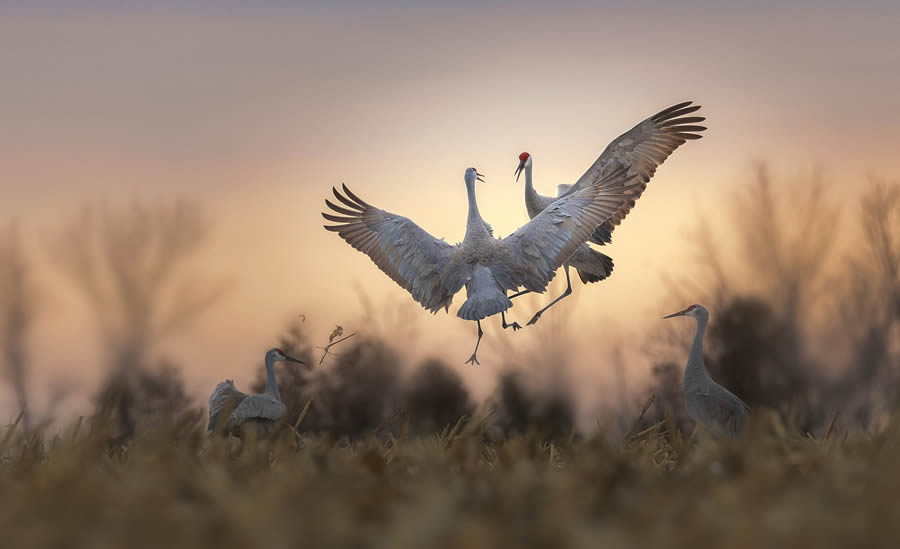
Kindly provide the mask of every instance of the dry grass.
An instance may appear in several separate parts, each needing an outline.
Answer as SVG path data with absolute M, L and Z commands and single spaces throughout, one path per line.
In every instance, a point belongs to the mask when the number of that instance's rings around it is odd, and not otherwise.
M 821 440 L 786 432 L 776 417 L 758 411 L 744 439 L 731 442 L 667 432 L 666 423 L 627 435 L 624 443 L 612 444 L 602 435 L 548 443 L 528 436 L 493 442 L 488 419 L 461 424 L 420 440 L 375 435 L 352 445 L 297 433 L 287 425 L 273 441 L 247 441 L 237 454 L 228 441 L 207 439 L 196 416 L 138 435 L 124 447 L 111 447 L 101 428 L 86 419 L 53 436 L 36 432 L 24 434 L 19 424 L 0 431 L 0 533 L 3 547 L 385 547 L 486 547 L 895 547 L 900 535 L 900 420 L 876 435 L 842 433 L 836 428 Z

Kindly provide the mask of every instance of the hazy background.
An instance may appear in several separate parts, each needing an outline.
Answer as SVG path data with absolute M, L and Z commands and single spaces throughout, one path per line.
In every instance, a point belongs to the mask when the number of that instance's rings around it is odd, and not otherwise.
M 735 217 L 737 196 L 758 196 L 756 164 L 764 160 L 785 227 L 809 208 L 809 195 L 792 191 L 790 181 L 820 179 L 835 215 L 826 237 L 834 245 L 817 275 L 836 291 L 848 257 L 857 252 L 863 265 L 878 264 L 863 251 L 860 200 L 875 179 L 897 180 L 900 136 L 900 6 L 895 2 L 750 2 L 735 8 L 697 2 L 600 6 L 590 3 L 459 3 L 453 4 L 338 2 L 315 6 L 297 3 L 165 2 L 151 7 L 108 2 L 0 3 L 0 221 L 27 260 L 27 274 L 5 283 L 10 295 L 27 297 L 27 331 L 6 338 L 28 343 L 5 353 L 9 364 L 28 363 L 27 388 L 35 411 L 47 410 L 55 396 L 66 392 L 65 409 L 85 410 L 103 373 L 134 351 L 149 365 L 165 359 L 181 367 L 189 394 L 205 399 L 215 382 L 228 376 L 245 388 L 254 378 L 263 353 L 300 313 L 312 345 L 323 345 L 336 323 L 351 331 L 378 331 L 415 361 L 437 355 L 458 371 L 479 398 L 490 393 L 513 345 L 533 358 L 532 370 L 544 365 L 535 350 L 567 338 L 565 362 L 585 410 L 604 406 L 617 382 L 635 388 L 650 378 L 662 316 L 714 293 L 697 225 L 705 220 L 732 287 L 751 288 L 772 269 L 764 262 L 746 263 Z M 709 128 L 703 139 L 680 148 L 658 171 L 641 200 L 603 251 L 615 258 L 614 276 L 563 301 L 534 328 L 500 337 L 499 321 L 488 320 L 478 368 L 462 365 L 474 341 L 474 327 L 451 314 L 431 317 L 362 255 L 322 228 L 320 213 L 331 186 L 345 182 L 370 203 L 412 218 L 433 234 L 453 242 L 463 238 L 466 208 L 462 171 L 472 165 L 488 177 L 478 189 L 481 212 L 501 236 L 527 221 L 521 184 L 512 177 L 520 151 L 534 155 L 536 187 L 546 194 L 578 178 L 610 140 L 653 112 L 687 99 L 702 104 Z M 90 274 L 76 266 L 80 239 L 119 235 L 106 250 L 123 265 L 133 256 L 154 263 L 172 243 L 189 234 L 176 268 L 127 308 L 109 304 L 119 298 L 108 280 L 87 289 Z M 159 326 L 121 333 L 121 318 L 143 319 L 160 301 Z M 510 317 L 523 323 L 547 296 L 515 306 Z M 148 244 L 140 227 L 183 228 Z M 0 403 L 3 417 L 17 409 L 12 390 Z M 888 347 L 896 349 L 896 327 L 888 328 Z M 192 214 L 173 213 L 181 199 Z M 127 266 L 118 281 L 129 283 Z

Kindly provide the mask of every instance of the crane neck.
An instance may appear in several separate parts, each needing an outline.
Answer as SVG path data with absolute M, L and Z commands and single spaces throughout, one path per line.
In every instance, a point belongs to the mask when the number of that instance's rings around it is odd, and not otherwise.
M 466 181 L 468 201 L 468 217 L 466 234 L 466 238 L 478 236 L 482 236 L 481 233 L 488 234 L 478 208 L 475 190 L 475 181 Z
M 687 365 L 684 376 L 684 385 L 686 388 L 710 377 L 704 363 L 703 356 L 703 340 L 706 327 L 709 319 L 701 316 L 697 319 L 697 328 L 691 348 Z
M 266 395 L 274 397 L 280 400 L 280 396 L 275 375 L 275 361 L 273 357 L 266 355 L 266 364 L 267 380 L 265 392 Z
M 523 170 L 525 177 L 525 201 L 529 216 L 533 218 L 543 209 L 540 202 L 540 198 L 533 185 L 532 172 L 532 166 L 530 162 L 525 165 Z

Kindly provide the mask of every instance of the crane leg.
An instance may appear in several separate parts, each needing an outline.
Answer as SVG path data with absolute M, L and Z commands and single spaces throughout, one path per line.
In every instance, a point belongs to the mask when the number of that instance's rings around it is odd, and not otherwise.
M 464 363 L 476 365 L 475 364 L 481 365 L 477 358 L 477 352 L 483 333 L 480 323 L 480 320 L 476 321 L 477 325 L 477 339 L 475 348 L 471 357 Z
M 512 328 L 514 332 L 522 328 L 517 322 L 507 323 L 505 317 L 505 312 L 501 312 L 502 327 L 505 329 Z
M 522 290 L 510 296 L 509 297 L 510 300 L 525 294 L 530 293 L 530 290 Z
M 526 325 L 533 325 L 538 321 L 543 313 L 555 304 L 572 293 L 568 262 L 564 266 L 565 276 L 566 274 L 567 287 L 563 294 L 558 297 L 545 307 L 538 311 Z

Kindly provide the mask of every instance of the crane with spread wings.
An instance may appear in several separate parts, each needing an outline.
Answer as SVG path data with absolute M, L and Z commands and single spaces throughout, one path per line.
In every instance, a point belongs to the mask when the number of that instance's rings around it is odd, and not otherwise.
M 468 216 L 465 236 L 462 242 L 452 245 L 431 235 L 409 219 L 375 207 L 362 200 L 344 184 L 342 193 L 333 188 L 333 194 L 341 205 L 325 200 L 331 212 L 321 214 L 333 224 L 324 227 L 336 233 L 354 248 L 366 254 L 388 276 L 412 295 L 413 299 L 429 311 L 448 310 L 454 295 L 465 286 L 467 298 L 458 311 L 457 317 L 477 322 L 477 337 L 474 351 L 466 363 L 478 364 L 477 352 L 483 333 L 479 320 L 500 313 L 504 328 L 518 329 L 519 325 L 506 323 L 505 311 L 513 305 L 506 292 L 522 289 L 542 294 L 559 268 L 591 237 L 597 227 L 631 206 L 643 187 L 636 174 L 629 174 L 627 168 L 621 167 L 583 184 L 548 206 L 528 223 L 505 238 L 495 238 L 492 229 L 481 216 L 476 199 L 475 184 L 484 178 L 475 168 L 467 168 L 464 178 L 468 197 Z
M 516 180 L 524 171 L 525 177 L 525 202 L 528 215 L 533 218 L 558 199 L 589 185 L 604 175 L 624 167 L 628 174 L 636 175 L 642 184 L 648 183 L 655 173 L 657 167 L 663 163 L 674 150 L 687 141 L 699 139 L 706 128 L 697 124 L 704 121 L 706 117 L 696 116 L 687 116 L 699 110 L 700 106 L 689 101 L 674 105 L 647 118 L 611 142 L 587 171 L 574 185 L 558 184 L 558 196 L 552 197 L 538 194 L 534 188 L 532 176 L 533 158 L 528 152 L 521 153 L 516 171 Z M 611 258 L 593 249 L 585 242 L 564 266 L 567 286 L 563 294 L 535 313 L 527 325 L 535 324 L 544 312 L 564 298 L 571 294 L 572 290 L 569 267 L 574 267 L 585 284 L 603 280 L 611 274 L 614 264 Z M 611 233 L 630 211 L 630 206 L 618 212 L 598 226 L 588 242 L 603 245 L 611 242 Z M 514 298 L 528 292 L 524 290 L 509 297 Z

